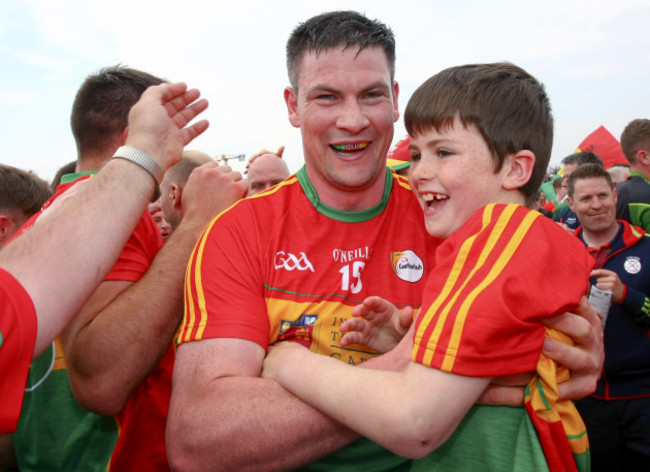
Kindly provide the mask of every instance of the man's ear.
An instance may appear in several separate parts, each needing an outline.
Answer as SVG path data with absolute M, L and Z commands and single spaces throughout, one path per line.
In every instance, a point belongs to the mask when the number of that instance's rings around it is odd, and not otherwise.
M 11 219 L 4 215 L 0 215 L 0 247 L 7 243 L 10 238 L 14 233 L 15 225 Z
M 574 206 L 574 202 L 573 202 L 572 198 L 567 196 L 566 202 L 567 201 L 572 211 L 575 212 Z
M 284 91 L 284 96 L 285 102 L 287 106 L 290 124 L 291 123 L 293 127 L 300 128 L 300 119 L 297 107 L 297 95 L 292 87 L 287 87 Z
M 503 164 L 505 168 L 505 174 L 502 183 L 503 188 L 506 190 L 516 190 L 524 186 L 531 178 L 534 168 L 536 159 L 534 153 L 529 150 L 521 150 L 516 153 L 507 156 Z
M 177 210 L 181 210 L 182 202 L 182 189 L 179 185 L 171 184 L 170 187 L 169 197 L 172 203 L 173 208 Z
M 643 167 L 650 168 L 650 154 L 647 150 L 639 149 L 641 150 L 637 151 L 637 157 L 636 155 L 637 160 Z
M 399 110 L 398 100 L 399 92 L 399 86 L 398 82 L 394 82 L 393 89 L 393 121 L 396 122 L 398 121 L 400 115 Z

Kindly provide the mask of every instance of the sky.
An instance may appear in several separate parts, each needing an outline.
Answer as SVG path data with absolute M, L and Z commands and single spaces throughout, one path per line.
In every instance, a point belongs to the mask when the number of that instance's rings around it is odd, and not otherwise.
M 291 172 L 302 166 L 300 131 L 289 124 L 282 91 L 288 85 L 284 53 L 287 37 L 297 24 L 325 10 L 354 9 L 388 24 L 395 34 L 397 46 L 396 79 L 400 85 L 399 103 L 402 113 L 412 92 L 426 79 L 444 68 L 468 63 L 510 61 L 526 69 L 547 87 L 555 119 L 555 137 L 551 164 L 558 165 L 563 157 L 572 153 L 586 136 L 603 124 L 618 140 L 626 124 L 634 118 L 650 118 L 650 35 L 648 31 L 650 0 L 574 0 L 534 2 L 495 0 L 489 2 L 456 0 L 288 1 L 120 0 L 101 2 L 93 0 L 0 0 L 0 83 L 2 163 L 33 171 L 49 181 L 58 168 L 77 157 L 69 126 L 69 114 L 76 90 L 87 76 L 106 66 L 121 64 L 149 72 L 171 81 L 182 81 L 200 89 L 211 105 L 204 114 L 211 127 L 187 147 L 216 156 L 250 155 L 261 149 L 275 150 L 282 144 Z M 394 143 L 406 135 L 401 118 L 395 126 Z M 243 171 L 244 162 L 229 160 L 230 166 Z

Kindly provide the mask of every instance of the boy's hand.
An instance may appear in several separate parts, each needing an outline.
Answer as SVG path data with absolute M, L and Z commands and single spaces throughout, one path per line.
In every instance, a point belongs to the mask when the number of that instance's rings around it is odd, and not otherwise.
M 283 341 L 268 347 L 268 351 L 263 363 L 263 369 L 260 377 L 271 379 L 280 382 L 280 377 L 281 371 L 285 366 L 289 368 L 299 361 L 300 356 L 311 353 L 308 349 L 301 345 L 295 342 Z
M 602 325 L 600 319 L 586 297 L 583 297 L 579 308 L 576 314 L 569 313 L 550 319 L 543 320 L 545 325 L 556 329 L 574 340 L 575 345 L 571 346 L 550 338 L 545 338 L 543 352 L 548 356 L 566 367 L 570 370 L 570 380 L 559 384 L 560 399 L 579 399 L 591 394 L 595 389 L 602 370 L 604 359 L 604 345 Z
M 353 310 L 352 314 L 355 318 L 345 321 L 340 327 L 340 331 L 345 334 L 341 340 L 342 347 L 352 344 L 362 344 L 381 353 L 388 352 L 397 345 L 408 331 L 412 323 L 413 309 L 408 306 L 401 311 L 388 301 L 378 296 L 373 296 L 367 298 Z

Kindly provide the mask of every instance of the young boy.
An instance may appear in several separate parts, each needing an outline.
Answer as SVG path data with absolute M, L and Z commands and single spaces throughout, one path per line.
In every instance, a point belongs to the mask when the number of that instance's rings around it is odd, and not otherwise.
M 389 355 L 405 358 L 403 371 L 396 372 L 354 368 L 326 357 L 313 355 L 299 345 L 286 343 L 271 350 L 265 362 L 263 375 L 274 379 L 302 399 L 352 429 L 402 456 L 421 458 L 435 452 L 414 467 L 441 470 L 587 470 L 589 466 L 587 437 L 581 420 L 571 401 L 558 401 L 557 384 L 569 374 L 541 353 L 546 329 L 540 319 L 576 309 L 587 288 L 592 262 L 580 243 L 547 218 L 527 208 L 535 200 L 550 158 L 553 125 L 548 99 L 541 84 L 523 70 L 509 63 L 457 66 L 434 75 L 414 93 L 407 106 L 404 123 L 411 138 L 411 186 L 423 210 L 427 232 L 445 240 L 436 251 L 436 267 L 430 274 L 413 336 L 409 334 Z M 526 407 L 515 408 L 472 405 L 495 376 L 533 373 L 526 389 Z M 377 347 L 384 334 L 378 321 L 356 337 Z M 391 323 L 399 325 L 397 312 Z M 413 341 L 410 362 L 407 357 Z

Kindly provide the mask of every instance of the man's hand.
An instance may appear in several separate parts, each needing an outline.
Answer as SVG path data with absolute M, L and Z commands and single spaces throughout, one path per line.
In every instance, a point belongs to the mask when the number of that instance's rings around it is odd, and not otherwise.
M 602 325 L 600 319 L 586 297 L 583 297 L 579 308 L 576 314 L 569 313 L 550 319 L 544 320 L 544 324 L 559 331 L 572 338 L 575 344 L 571 346 L 547 337 L 544 342 L 543 352 L 557 362 L 567 367 L 571 372 L 571 379 L 559 385 L 560 399 L 578 399 L 593 393 L 601 373 L 604 361 L 604 345 Z
M 611 291 L 612 295 L 611 299 L 613 303 L 618 304 L 622 300 L 625 290 L 625 286 L 621 281 L 617 273 L 610 270 L 602 269 L 594 269 L 589 276 L 597 278 L 597 284 L 596 286 L 598 289 Z
M 372 296 L 365 299 L 362 304 L 354 308 L 352 314 L 355 318 L 345 321 L 340 327 L 341 333 L 346 333 L 341 340 L 342 347 L 352 344 L 361 344 L 382 353 L 390 351 L 400 342 L 409 329 L 413 320 L 413 310 L 408 306 L 401 311 L 388 301 L 378 296 Z
M 243 180 L 240 173 L 232 170 L 229 166 L 219 166 L 217 162 L 209 162 L 193 170 L 183 190 L 182 197 L 182 218 L 181 223 L 190 219 L 200 225 L 205 226 L 211 219 L 243 197 L 248 189 L 247 182 Z
M 183 83 L 174 83 L 149 87 L 143 94 L 140 99 L 131 109 L 129 116 L 129 123 L 128 136 L 125 144 L 139 149 L 155 159 L 165 171 L 181 159 L 183 147 L 205 131 L 209 124 L 205 119 L 186 127 L 188 123 L 207 108 L 208 102 L 204 99 L 199 100 L 200 92 L 195 89 L 187 90 L 187 86 Z

